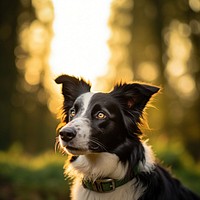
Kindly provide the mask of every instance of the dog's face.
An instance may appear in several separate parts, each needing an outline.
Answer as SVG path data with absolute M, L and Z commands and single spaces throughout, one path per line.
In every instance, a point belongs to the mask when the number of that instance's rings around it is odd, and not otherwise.
M 94 94 L 89 92 L 79 96 L 75 101 L 71 108 L 69 109 L 67 118 L 68 122 L 65 126 L 61 128 L 60 133 L 60 141 L 61 145 L 67 149 L 67 151 L 73 154 L 84 154 L 94 152 L 110 151 L 120 145 L 120 142 L 123 142 L 125 139 L 125 126 L 122 122 L 122 114 L 120 111 L 118 103 L 111 96 L 107 94 L 99 93 Z
M 109 93 L 90 93 L 90 85 L 81 79 L 81 80 L 66 75 L 62 75 L 56 79 L 56 83 L 62 83 L 62 91 L 64 98 L 64 104 L 63 109 L 65 125 L 59 129 L 59 140 L 61 147 L 65 149 L 69 154 L 76 155 L 89 154 L 93 153 L 106 152 L 120 154 L 121 150 L 131 142 L 137 141 L 141 132 L 138 126 L 144 107 L 153 94 L 157 92 L 160 89 L 154 86 L 135 83 L 131 84 L 123 84 L 115 86 L 114 90 Z

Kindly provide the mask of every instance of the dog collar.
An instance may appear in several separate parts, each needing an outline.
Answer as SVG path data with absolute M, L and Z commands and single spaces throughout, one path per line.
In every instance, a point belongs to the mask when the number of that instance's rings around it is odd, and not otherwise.
M 128 177 L 124 177 L 126 178 L 118 180 L 116 179 L 106 178 L 102 179 L 98 179 L 95 181 L 87 180 L 83 179 L 82 182 L 83 187 L 90 190 L 101 193 L 111 192 L 115 190 L 116 188 L 121 186 L 129 182 L 130 181 L 137 175 L 138 171 L 138 167 L 136 167 L 135 170 L 135 176 L 130 178 Z
M 130 177 L 126 177 L 122 179 L 117 180 L 117 179 L 106 178 L 102 179 L 98 179 L 94 181 L 84 179 L 83 177 L 82 181 L 82 184 L 84 188 L 97 192 L 102 193 L 111 192 L 115 190 L 116 188 L 121 186 L 127 183 L 133 179 L 138 173 L 139 172 L 139 168 L 140 167 L 136 166 L 134 168 L 134 176 Z
M 131 180 L 127 178 L 126 178 L 119 180 L 108 178 L 104 178 L 106 179 L 99 179 L 93 182 L 94 181 L 84 180 L 83 178 L 82 183 L 83 187 L 85 188 L 93 191 L 102 193 L 114 191 L 116 188 L 121 186 L 125 184 Z

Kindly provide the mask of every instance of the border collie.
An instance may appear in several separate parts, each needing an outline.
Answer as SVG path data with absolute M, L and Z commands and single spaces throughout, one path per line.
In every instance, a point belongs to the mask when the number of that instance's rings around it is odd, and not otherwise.
M 179 181 L 171 176 L 165 169 L 155 162 L 154 155 L 151 148 L 146 142 L 141 139 L 142 132 L 141 130 L 142 118 L 144 110 L 151 97 L 159 91 L 158 87 L 146 84 L 137 83 L 116 85 L 110 93 L 90 93 L 91 85 L 83 80 L 67 75 L 61 75 L 55 80 L 57 84 L 62 84 L 62 92 L 64 99 L 62 121 L 58 129 L 59 134 L 58 138 L 60 147 L 69 155 L 68 160 L 65 166 L 65 173 L 74 180 L 71 191 L 71 198 L 74 200 L 196 200 L 200 198 L 182 185 Z

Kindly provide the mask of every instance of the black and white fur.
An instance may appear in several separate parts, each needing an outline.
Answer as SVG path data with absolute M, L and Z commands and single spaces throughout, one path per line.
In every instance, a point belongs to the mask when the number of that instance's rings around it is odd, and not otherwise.
M 146 105 L 153 95 L 159 91 L 159 88 L 151 85 L 137 83 L 116 85 L 110 93 L 90 93 L 91 86 L 82 79 L 78 79 L 67 75 L 61 75 L 55 80 L 57 84 L 62 84 L 62 93 L 64 97 L 63 113 L 63 117 L 58 136 L 60 145 L 69 155 L 69 159 L 65 167 L 65 171 L 67 175 L 73 178 L 73 185 L 71 191 L 71 196 L 72 200 L 163 200 L 192 200 L 200 198 L 182 185 L 178 180 L 174 178 L 163 168 L 155 162 L 155 158 L 150 146 L 145 142 L 141 140 L 142 133 L 140 128 L 142 115 Z M 85 189 L 82 185 L 82 178 L 94 181 L 97 179 L 108 178 L 121 179 L 125 177 L 133 177 L 130 181 L 111 192 L 105 193 L 101 193 Z M 135 167 L 138 167 L 138 173 L 135 175 Z

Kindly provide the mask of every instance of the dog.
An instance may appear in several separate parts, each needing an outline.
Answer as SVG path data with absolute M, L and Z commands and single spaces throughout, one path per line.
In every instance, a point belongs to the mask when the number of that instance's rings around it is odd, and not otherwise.
M 73 182 L 71 192 L 71 199 L 74 200 L 200 200 L 198 196 L 188 189 L 183 186 L 180 181 L 172 177 L 170 173 L 156 162 L 151 148 L 146 141 L 142 141 L 142 134 L 141 127 L 144 111 L 147 104 L 151 99 L 160 89 L 159 87 L 147 84 L 137 83 L 128 84 L 124 83 L 117 84 L 110 93 L 94 93 L 90 92 L 91 85 L 82 79 L 67 75 L 61 75 L 54 81 L 58 84 L 62 84 L 62 93 L 64 98 L 62 118 L 61 124 L 58 127 L 59 137 L 58 135 L 59 144 L 64 151 L 68 154 L 68 160 L 64 167 L 66 175 L 72 178 Z

